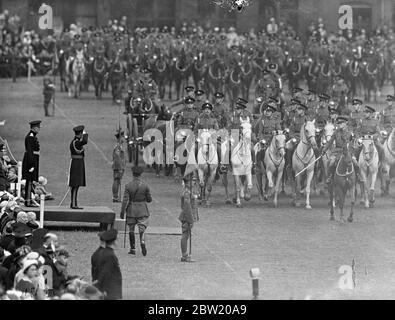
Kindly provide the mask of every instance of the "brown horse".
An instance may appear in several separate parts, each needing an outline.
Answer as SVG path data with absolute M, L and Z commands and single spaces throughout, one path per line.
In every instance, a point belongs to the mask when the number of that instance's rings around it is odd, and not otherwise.
M 334 205 L 333 201 L 335 198 L 336 205 L 340 210 L 340 223 L 345 223 L 344 219 L 343 210 L 346 196 L 348 191 L 350 191 L 351 201 L 351 205 L 350 214 L 347 220 L 349 222 L 353 222 L 353 211 L 355 203 L 355 182 L 356 180 L 355 169 L 353 165 L 352 158 L 353 152 L 349 142 L 344 149 L 342 154 L 337 164 L 333 182 L 329 187 L 330 205 L 330 220 L 333 221 L 335 220 L 334 213 Z

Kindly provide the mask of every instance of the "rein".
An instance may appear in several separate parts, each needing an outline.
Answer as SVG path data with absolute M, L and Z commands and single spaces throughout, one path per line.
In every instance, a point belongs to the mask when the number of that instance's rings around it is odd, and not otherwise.
M 346 167 L 346 172 L 345 174 L 340 174 L 339 171 L 339 167 L 341 162 L 343 158 L 343 155 L 342 155 L 338 162 L 337 166 L 336 167 L 336 175 L 340 177 L 346 177 L 352 174 L 353 172 L 354 174 L 354 167 L 352 164 L 351 168 L 352 168 L 350 172 L 349 171 L 348 172 Z

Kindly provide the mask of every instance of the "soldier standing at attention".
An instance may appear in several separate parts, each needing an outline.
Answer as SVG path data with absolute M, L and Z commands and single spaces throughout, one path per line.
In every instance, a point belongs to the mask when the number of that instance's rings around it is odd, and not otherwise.
M 117 144 L 115 146 L 113 150 L 113 161 L 112 165 L 113 173 L 113 184 L 112 188 L 113 198 L 113 202 L 121 202 L 120 190 L 121 185 L 121 181 L 125 170 L 126 164 L 125 153 L 123 148 L 124 140 L 124 131 L 118 131 L 115 136 L 117 140 Z
M 88 134 L 84 130 L 85 126 L 81 125 L 73 128 L 74 133 L 75 131 L 75 136 L 70 144 L 71 161 L 70 165 L 69 180 L 69 186 L 71 189 L 71 200 L 70 209 L 82 209 L 84 208 L 78 207 L 77 200 L 77 196 L 79 187 L 83 186 L 84 188 L 86 185 L 85 173 L 84 152 L 84 145 L 86 145 L 88 141 Z
M 49 76 L 45 76 L 43 81 L 44 87 L 43 91 L 44 99 L 44 103 L 45 117 L 50 116 L 48 108 L 50 101 L 51 101 L 55 91 L 55 88 L 53 83 Z
M 23 158 L 22 171 L 22 179 L 26 179 L 25 192 L 25 206 L 30 207 L 38 206 L 33 204 L 31 197 L 32 190 L 32 186 L 33 182 L 37 182 L 39 175 L 39 162 L 40 146 L 37 137 L 38 132 L 39 134 L 41 121 L 42 120 L 30 121 L 30 131 L 25 138 L 25 153 Z
M 133 167 L 132 170 L 134 179 L 125 186 L 124 196 L 120 215 L 121 219 L 124 219 L 126 211 L 126 222 L 129 227 L 129 235 L 130 249 L 129 254 L 135 254 L 135 239 L 134 230 L 136 225 L 138 226 L 141 246 L 143 256 L 146 256 L 147 252 L 145 241 L 145 231 L 148 226 L 150 213 L 146 204 L 152 202 L 152 198 L 150 189 L 146 183 L 140 178 L 144 170 L 142 167 Z
M 182 225 L 181 250 L 182 255 L 181 262 L 193 262 L 187 250 L 188 246 L 188 241 L 191 236 L 191 232 L 194 222 L 197 222 L 199 220 L 198 213 L 198 208 L 196 202 L 196 195 L 193 194 L 190 183 L 191 175 L 189 175 L 183 178 L 183 186 L 184 188 L 181 195 L 181 212 L 179 216 L 179 219 Z

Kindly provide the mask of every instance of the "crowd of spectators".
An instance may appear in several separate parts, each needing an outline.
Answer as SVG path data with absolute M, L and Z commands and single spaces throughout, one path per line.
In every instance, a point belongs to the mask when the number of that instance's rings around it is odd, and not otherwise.
M 0 192 L 0 300 L 45 300 L 52 299 L 73 300 L 86 299 L 93 300 L 102 299 L 103 295 L 99 292 L 97 288 L 85 281 L 81 277 L 70 275 L 68 271 L 68 260 L 70 256 L 65 247 L 61 246 L 57 235 L 39 227 L 35 212 L 24 212 L 15 197 L 6 192 Z

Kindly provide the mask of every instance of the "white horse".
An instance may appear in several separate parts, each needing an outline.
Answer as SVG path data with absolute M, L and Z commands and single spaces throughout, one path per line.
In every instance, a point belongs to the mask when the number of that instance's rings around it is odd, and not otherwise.
M 201 190 L 201 201 L 205 202 L 206 206 L 210 206 L 210 197 L 213 183 L 215 178 L 218 165 L 218 157 L 216 145 L 216 131 L 214 130 L 203 129 L 200 134 L 197 140 L 199 142 L 197 155 L 198 171 L 199 183 Z M 214 141 L 210 141 L 212 136 L 214 136 Z M 206 189 L 208 191 L 207 198 L 205 193 Z
M 379 157 L 377 149 L 374 143 L 373 137 L 371 135 L 367 135 L 357 141 L 362 145 L 362 150 L 359 156 L 358 163 L 362 180 L 362 186 L 363 200 L 366 208 L 373 207 L 374 203 L 374 192 L 379 166 Z M 369 195 L 367 194 L 369 189 Z
M 300 141 L 294 152 L 292 156 L 292 167 L 295 174 L 297 174 L 304 169 L 308 167 L 306 171 L 296 177 L 294 200 L 294 205 L 299 208 L 300 204 L 297 200 L 299 200 L 301 188 L 302 180 L 302 176 L 305 177 L 305 186 L 306 186 L 304 190 L 306 195 L 306 209 L 311 209 L 310 198 L 310 187 L 312 179 L 314 175 L 314 165 L 310 165 L 316 160 L 314 149 L 317 149 L 316 136 L 315 119 L 312 121 L 306 121 L 302 127 L 300 133 Z
M 72 59 L 71 74 L 72 86 L 69 86 L 69 98 L 74 93 L 74 97 L 76 98 L 80 97 L 80 90 L 81 84 L 83 80 L 85 77 L 86 68 L 85 67 L 85 61 L 83 49 L 79 51 L 78 50 L 75 57 L 73 61 Z M 74 87 L 74 91 L 72 88 L 73 87 Z
M 389 193 L 390 177 L 390 173 L 391 169 L 395 169 L 395 127 L 391 132 L 387 140 L 385 141 L 384 142 L 382 146 L 384 155 L 382 160 L 381 167 L 382 182 L 381 185 L 383 195 L 388 195 Z
M 241 208 L 241 198 L 243 198 L 248 202 L 251 198 L 251 192 L 253 187 L 252 176 L 252 165 L 251 144 L 252 126 L 249 119 L 245 120 L 241 119 L 242 134 L 242 138 L 233 149 L 231 153 L 231 161 L 234 179 L 235 179 L 236 193 L 236 206 Z M 247 188 L 245 191 L 245 183 L 242 183 L 241 176 L 245 176 L 247 184 Z
M 282 130 L 278 130 L 273 132 L 273 137 L 270 144 L 265 153 L 264 162 L 266 170 L 266 175 L 268 182 L 268 187 L 269 189 L 268 196 L 271 197 L 274 188 L 274 196 L 273 203 L 276 208 L 278 204 L 278 194 L 281 184 L 283 172 L 285 164 L 285 152 L 286 136 Z M 275 176 L 276 183 L 273 182 Z

